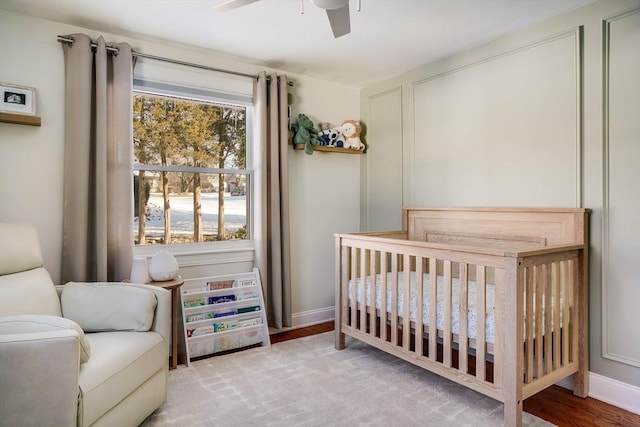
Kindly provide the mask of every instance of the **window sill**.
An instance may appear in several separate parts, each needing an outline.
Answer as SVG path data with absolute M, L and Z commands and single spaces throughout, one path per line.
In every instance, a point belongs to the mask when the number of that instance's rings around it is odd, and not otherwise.
M 176 248 L 177 245 L 151 245 L 143 247 L 136 247 L 134 250 L 134 256 L 139 257 L 152 258 L 154 254 L 161 250 L 165 250 L 171 253 L 176 258 L 179 268 L 185 272 L 180 274 L 184 277 L 197 277 L 202 276 L 202 268 L 210 272 L 208 267 L 219 266 L 223 268 L 240 263 L 248 263 L 253 265 L 255 258 L 254 248 L 253 244 L 246 244 L 249 242 L 229 242 L 232 243 L 244 243 L 244 246 L 236 245 L 209 245 L 209 247 L 205 244 L 191 244 L 189 248 Z
M 177 257 L 182 256 L 187 256 L 219 253 L 224 254 L 238 252 L 254 251 L 254 242 L 249 240 L 241 241 L 214 242 L 206 243 L 179 244 L 165 245 L 138 245 L 134 247 L 134 254 L 137 256 L 145 256 L 150 257 L 160 250 L 164 250 L 172 254 Z

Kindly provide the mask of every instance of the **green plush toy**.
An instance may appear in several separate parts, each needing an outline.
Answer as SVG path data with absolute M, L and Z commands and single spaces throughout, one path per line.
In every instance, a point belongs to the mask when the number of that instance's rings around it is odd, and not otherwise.
M 299 114 L 297 123 L 293 123 L 292 127 L 295 133 L 293 143 L 296 144 L 304 144 L 305 146 L 304 150 L 306 154 L 313 155 L 313 150 L 312 145 L 321 145 L 321 141 L 315 129 L 313 122 L 303 113 Z

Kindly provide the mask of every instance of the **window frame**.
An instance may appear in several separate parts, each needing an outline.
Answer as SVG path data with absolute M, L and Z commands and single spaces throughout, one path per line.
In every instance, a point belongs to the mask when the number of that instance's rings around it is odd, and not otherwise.
M 253 251 L 255 244 L 254 210 L 255 204 L 254 155 L 255 147 L 253 131 L 254 117 L 254 109 L 253 98 L 246 95 L 229 93 L 202 87 L 171 83 L 140 77 L 135 77 L 132 92 L 132 98 L 137 94 L 180 99 L 188 101 L 219 104 L 245 108 L 245 127 L 246 131 L 245 158 L 245 169 L 223 168 L 203 168 L 188 166 L 160 165 L 142 164 L 136 162 L 132 163 L 133 171 L 172 172 L 200 173 L 209 174 L 241 174 L 246 176 L 246 215 L 247 239 L 203 242 L 158 244 L 144 245 L 134 244 L 134 256 L 151 256 L 160 250 L 165 250 L 175 255 L 194 255 L 203 254 L 245 252 L 249 250 Z

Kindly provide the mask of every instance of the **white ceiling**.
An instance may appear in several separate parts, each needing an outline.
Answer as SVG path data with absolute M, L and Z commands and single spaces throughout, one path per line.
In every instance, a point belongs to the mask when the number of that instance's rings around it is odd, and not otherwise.
M 362 10 L 358 13 L 356 0 L 350 0 L 351 33 L 338 39 L 333 38 L 325 11 L 315 6 L 308 0 L 262 0 L 225 13 L 213 9 L 225 0 L 0 0 L 1 8 L 95 30 L 174 45 L 190 45 L 250 63 L 357 87 L 382 80 L 456 53 L 591 3 L 596 0 L 361 0 Z

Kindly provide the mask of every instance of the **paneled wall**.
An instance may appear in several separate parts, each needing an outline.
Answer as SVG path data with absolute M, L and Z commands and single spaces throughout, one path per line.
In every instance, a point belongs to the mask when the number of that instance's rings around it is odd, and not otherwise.
M 640 335 L 638 331 L 639 319 L 637 315 L 640 298 L 640 278 L 636 269 L 640 262 L 640 192 L 637 187 L 640 178 L 640 8 L 608 18 L 604 22 L 603 61 L 604 65 L 603 134 L 604 173 L 603 186 L 604 191 L 603 212 L 603 273 L 602 277 L 603 315 L 603 357 L 640 367 Z
M 543 206 L 576 207 L 580 204 L 580 127 L 578 123 L 580 100 L 579 58 L 580 28 L 572 28 L 568 32 L 543 39 L 508 52 L 485 58 L 452 70 L 411 83 L 410 89 L 415 120 L 413 128 L 414 152 L 414 176 L 413 203 L 417 205 L 472 206 Z
M 360 102 L 364 121 L 369 124 L 368 141 L 371 147 L 363 165 L 362 230 L 398 229 L 401 206 L 529 206 L 586 207 L 591 209 L 590 332 L 590 371 L 640 387 L 640 310 L 640 276 L 635 269 L 640 261 L 640 109 L 640 0 L 602 1 L 520 32 L 363 89 Z
M 368 150 L 365 163 L 377 167 L 369 169 L 362 168 L 366 171 L 366 181 L 368 185 L 362 187 L 372 190 L 368 192 L 363 191 L 362 196 L 369 206 L 367 210 L 367 221 L 370 230 L 401 229 L 401 224 L 397 209 L 402 203 L 403 160 L 402 155 L 402 95 L 400 87 L 389 91 L 375 94 L 368 99 L 366 105 L 368 122 L 367 135 L 373 135 L 376 146 L 375 150 Z

